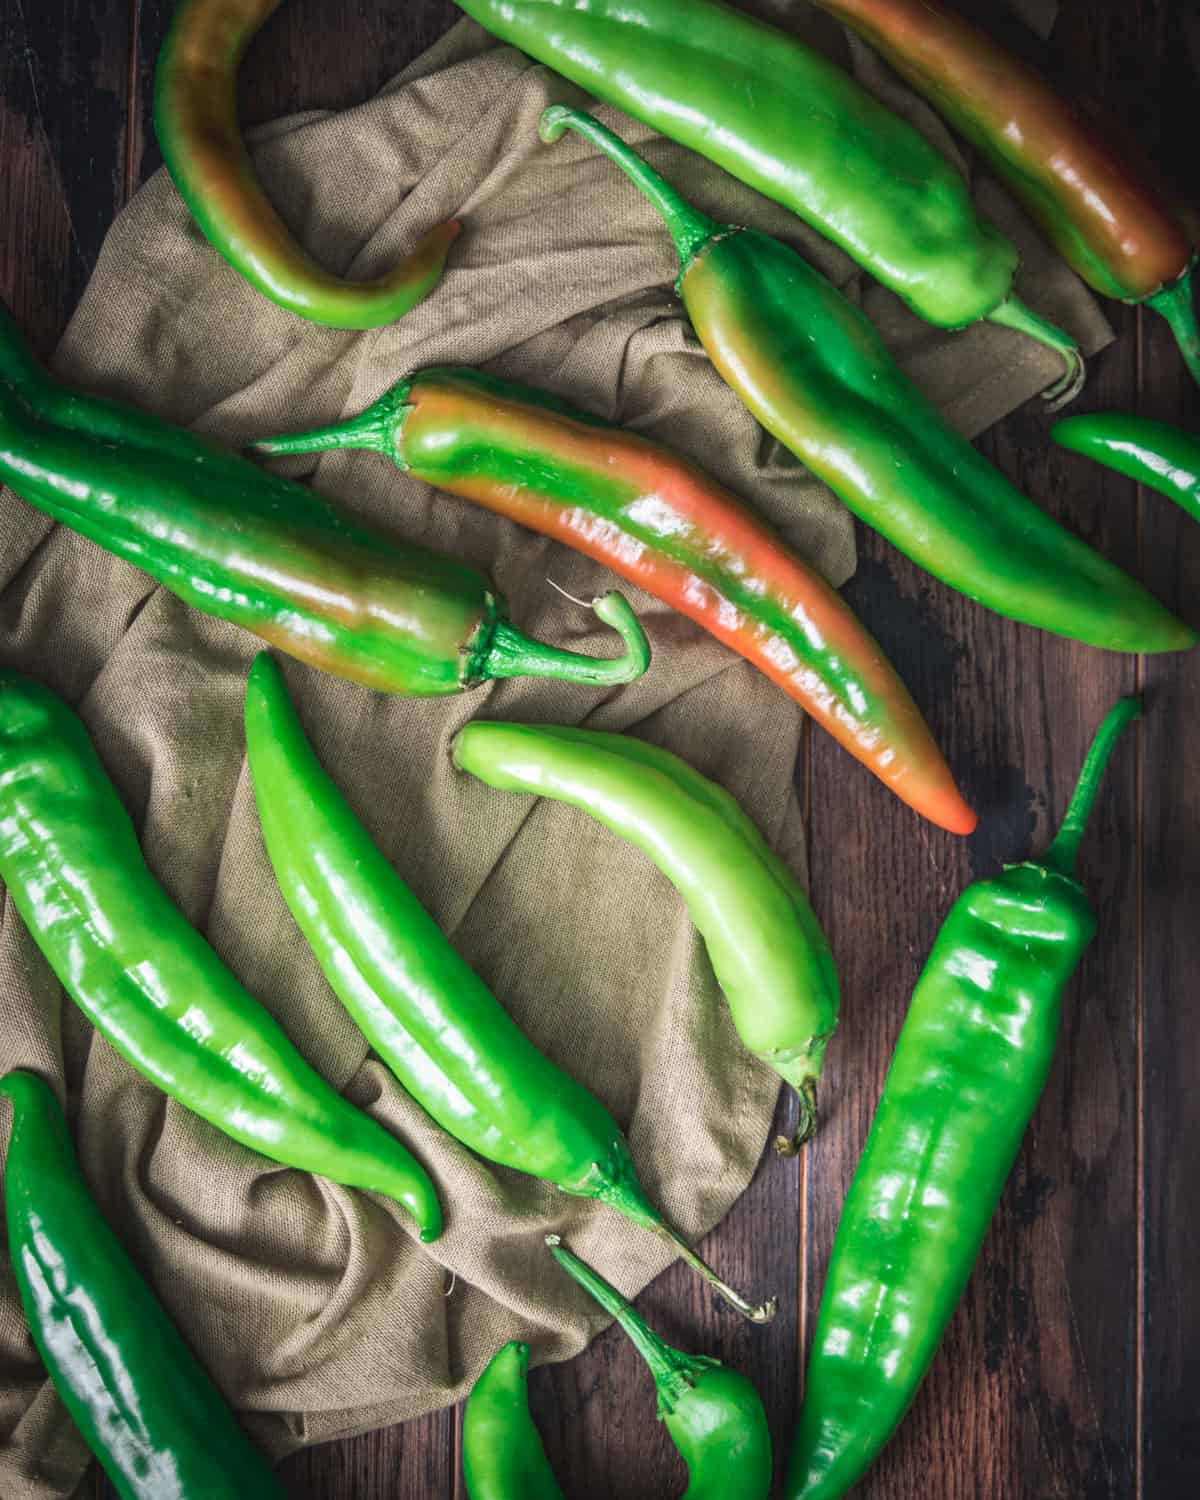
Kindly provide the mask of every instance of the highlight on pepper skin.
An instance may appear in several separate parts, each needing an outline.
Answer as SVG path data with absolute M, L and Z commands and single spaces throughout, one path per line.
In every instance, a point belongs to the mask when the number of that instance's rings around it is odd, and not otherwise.
M 395 322 L 432 291 L 440 279 L 446 256 L 461 227 L 457 220 L 448 221 L 423 234 L 407 257 L 387 274 L 368 280 L 350 282 L 320 267 L 294 237 L 261 187 L 239 130 L 236 108 L 237 72 L 249 43 L 282 0 L 180 0 L 159 56 L 155 79 L 154 114 L 157 137 L 170 175 L 202 232 L 230 266 L 273 302 L 310 321 L 334 328 L 371 329 Z
M 578 410 L 546 392 L 464 368 L 431 368 L 400 381 L 359 414 L 313 431 L 259 440 L 251 450 L 269 456 L 358 448 L 383 454 L 406 474 L 494 511 L 592 557 L 697 623 L 753 664 L 799 703 L 843 746 L 916 811 L 950 832 L 969 833 L 977 824 L 919 711 L 882 650 L 839 594 L 744 503 L 683 456 Z
M 1147 590 L 1032 503 L 949 424 L 899 368 L 870 320 L 790 247 L 758 231 L 718 224 L 693 207 L 611 131 L 581 110 L 552 105 L 540 118 L 543 137 L 574 129 L 614 161 L 658 211 L 675 243 L 681 266 L 678 288 L 698 338 L 715 367 L 757 420 L 864 520 L 936 577 L 1002 615 L 1107 649 L 1141 653 L 1190 649 L 1197 633 L 1165 609 Z

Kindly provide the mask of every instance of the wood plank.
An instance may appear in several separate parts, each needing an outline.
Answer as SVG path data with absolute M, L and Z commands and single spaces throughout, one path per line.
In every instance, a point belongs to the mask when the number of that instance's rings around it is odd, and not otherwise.
M 5 227 L 0 253 L 0 294 L 40 354 L 47 355 L 56 343 L 91 271 L 112 216 L 124 199 L 126 171 L 126 109 L 130 41 L 128 0 L 0 0 L 0 158 L 5 163 L 0 183 L 0 222 Z
M 1200 1212 L 1186 1145 L 1200 1129 L 1200 1106 L 1194 1082 L 1200 1074 L 1200 1042 L 1191 1012 L 1200 968 L 1200 930 L 1195 918 L 1197 852 L 1200 848 L 1200 786 L 1195 749 L 1200 728 L 1200 656 L 1151 658 L 1146 662 L 1145 689 L 1148 708 L 1143 749 L 1144 905 L 1143 965 L 1144 1243 L 1142 1472 L 1140 1493 L 1155 1500 L 1186 1500 L 1200 1492 L 1200 1428 L 1194 1396 L 1200 1381 Z M 1196 79 L 1200 72 L 1200 15 L 1179 0 L 1145 7 L 1156 42 L 1139 60 L 1140 131 L 1153 143 L 1155 158 L 1199 199 L 1200 180 L 1194 160 Z M 1142 497 L 1142 543 L 1147 578 L 1193 623 L 1200 624 L 1200 529 L 1164 497 L 1148 490 Z M 1185 372 L 1168 329 L 1154 313 L 1145 311 L 1140 320 L 1143 379 L 1138 409 L 1148 416 L 1200 429 L 1200 394 Z
M 1059 1055 L 981 1258 L 933 1368 L 897 1438 L 857 1494 L 900 1500 L 936 1493 L 940 1500 L 1129 1495 L 1134 1476 L 1137 1232 L 1136 1212 L 1137 756 L 1127 745 L 1114 766 L 1082 862 L 1101 930 L 1065 1000 Z M 813 796 L 814 887 L 844 976 L 844 1024 L 828 1062 L 842 1107 L 812 1150 L 809 1273 L 814 1311 L 842 1196 L 863 1141 L 911 990 L 948 906 L 964 885 L 1043 845 L 1067 795 L 1090 734 L 1111 702 L 1137 682 L 1137 664 L 1001 621 L 926 579 L 884 543 L 871 539 L 850 594 L 902 670 L 983 815 L 978 834 L 958 842 L 918 824 L 875 786 L 853 785 L 843 800 Z M 1020 487 L 1113 559 L 1139 571 L 1133 487 L 1111 476 L 1069 477 L 1066 459 L 1048 448 L 1048 421 L 1034 402 L 990 433 L 980 446 Z M 1091 409 L 1130 404 L 1137 385 L 1132 315 L 1112 308 L 1122 340 L 1095 362 L 1085 402 Z M 1075 66 L 1100 79 L 1112 48 L 1130 46 L 1127 20 L 1088 5 L 1089 36 L 1072 38 Z M 837 785 L 836 751 L 818 736 L 814 741 L 813 786 Z M 992 7 L 966 2 L 959 7 L 987 25 Z
M 43 358 L 53 350 L 95 264 L 103 237 L 127 190 L 126 112 L 131 44 L 128 0 L 0 0 L 0 157 L 5 167 L 0 179 L 0 296 Z M 109 1488 L 94 1464 L 77 1492 L 82 1500 L 98 1500 Z

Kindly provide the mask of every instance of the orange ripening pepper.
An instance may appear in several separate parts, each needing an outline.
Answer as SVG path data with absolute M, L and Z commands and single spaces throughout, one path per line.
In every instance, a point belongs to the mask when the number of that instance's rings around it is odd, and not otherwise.
M 1200 331 L 1197 327 L 1191 278 L 1196 246 L 1190 218 L 1157 189 L 1155 170 L 1120 153 L 1081 113 L 1064 100 L 1038 72 L 938 0 L 814 0 L 825 11 L 857 32 L 984 155 L 1077 273 L 1099 294 L 1132 303 L 1146 303 L 1168 321 L 1192 376 L 1200 383 Z
M 594 558 L 699 624 L 770 677 L 904 801 L 935 823 L 955 833 L 970 833 L 977 824 L 916 705 L 881 649 L 836 590 L 782 541 L 753 511 L 689 460 L 640 436 L 594 418 L 537 389 L 507 382 L 468 368 L 433 368 L 401 381 L 361 414 L 335 426 L 258 442 L 255 451 L 273 455 L 358 447 L 381 452 L 416 479 L 462 496 Z
M 453 219 L 430 230 L 402 263 L 384 276 L 361 282 L 347 281 L 320 267 L 296 240 L 262 190 L 238 128 L 235 87 L 239 66 L 250 42 L 282 0 L 181 0 L 161 51 L 156 72 L 154 110 L 157 137 L 173 181 L 205 236 L 233 268 L 272 301 L 308 320 L 331 327 L 365 330 L 396 321 L 427 295 L 439 281 L 446 255 L 461 226 Z

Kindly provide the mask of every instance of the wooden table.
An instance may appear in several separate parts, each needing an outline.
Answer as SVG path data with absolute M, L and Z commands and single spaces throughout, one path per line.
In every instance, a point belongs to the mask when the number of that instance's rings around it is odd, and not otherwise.
M 799 1393 L 800 1368 L 836 1220 L 914 981 L 946 909 L 964 884 L 1039 845 L 1062 807 L 1092 729 L 1117 695 L 1141 689 L 1150 708 L 1138 744 L 1121 750 L 1083 855 L 1101 931 L 1067 997 L 1058 1059 L 963 1304 L 903 1430 L 858 1493 L 873 1500 L 1074 1500 L 1137 1496 L 1176 1500 L 1200 1495 L 1200 1203 L 1193 1189 L 1200 1119 L 1200 908 L 1200 656 L 1135 659 L 1108 655 L 1011 624 L 949 592 L 866 533 L 849 595 L 896 661 L 984 820 L 973 839 L 954 841 L 923 825 L 820 733 L 807 734 L 798 776 L 808 821 L 814 899 L 842 969 L 843 1023 L 826 1065 L 831 1113 L 800 1164 L 768 1159 L 706 1251 L 738 1285 L 779 1290 L 781 1314 L 765 1332 L 716 1311 L 682 1270 L 663 1275 L 639 1301 L 666 1336 L 735 1364 L 759 1384 L 783 1462 Z M 41 353 L 51 350 L 82 290 L 114 214 L 160 161 L 150 125 L 150 79 L 172 0 L 0 0 L 0 291 Z M 1200 31 L 1194 0 L 1064 0 L 1048 47 L 1024 36 L 1063 85 L 1099 97 L 1120 131 L 1139 135 L 1194 188 Z M 442 33 L 457 17 L 449 0 L 292 0 L 267 26 L 242 71 L 248 123 L 307 106 L 342 107 L 362 99 Z M 572 1500 L 678 1495 L 683 1469 L 653 1418 L 650 1381 L 625 1341 L 611 1332 L 575 1362 L 534 1373 L 531 1398 L 552 1462 Z M 1200 531 L 1165 500 L 1048 446 L 1048 421 L 1035 400 L 985 437 L 983 450 L 1039 502 L 1200 624 Z M 317 1449 L 284 1466 L 295 1496 L 371 1500 L 465 1496 L 458 1465 L 459 1412 L 450 1410 L 390 1431 Z M 1095 362 L 1079 409 L 1126 409 L 1196 424 L 1200 407 L 1165 327 L 1154 315 L 1107 304 L 1120 339 Z M 958 0 L 960 7 L 998 26 L 988 0 Z M 81 1493 L 107 1493 L 94 1475 Z

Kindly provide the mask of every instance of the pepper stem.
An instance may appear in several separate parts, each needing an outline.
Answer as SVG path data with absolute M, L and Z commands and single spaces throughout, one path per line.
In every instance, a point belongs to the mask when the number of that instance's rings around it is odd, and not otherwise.
M 671 235 L 683 270 L 697 252 L 710 240 L 723 232 L 725 228 L 693 206 L 678 193 L 618 136 L 587 113 L 564 105 L 552 105 L 542 112 L 539 124 L 539 137 L 548 144 L 557 141 L 566 129 L 575 130 L 619 166 L 657 210 Z
M 584 684 L 614 687 L 640 678 L 650 663 L 650 646 L 636 614 L 621 593 L 611 592 L 591 601 L 595 615 L 619 633 L 626 649 L 618 658 L 598 659 L 558 648 L 528 637 L 502 618 L 494 618 L 479 650 L 473 651 L 463 678 L 468 685 L 490 679 L 530 676 L 561 679 Z
M 1191 277 L 1195 261 L 1182 276 L 1145 300 L 1147 304 L 1162 316 L 1171 328 L 1185 363 L 1194 380 L 1200 385 L 1200 330 L 1197 325 Z
M 1044 854 L 1036 863 L 1068 878 L 1074 878 L 1078 850 L 1112 751 L 1125 728 L 1142 715 L 1142 704 L 1139 698 L 1132 696 L 1120 699 L 1109 712 L 1097 732 L 1089 750 L 1065 815 L 1056 836 Z
M 1048 410 L 1055 411 L 1072 401 L 1080 392 L 1086 379 L 1086 366 L 1077 342 L 1063 330 L 1036 313 L 1015 296 L 1011 294 L 987 315 L 987 320 L 1024 334 L 1060 354 L 1066 363 L 1066 371 L 1059 380 L 1042 392 L 1042 398 L 1049 403 Z
M 648 1326 L 628 1301 L 600 1275 L 562 1244 L 561 1237 L 555 1234 L 546 1234 L 545 1242 L 556 1260 L 620 1325 L 649 1367 L 656 1382 L 672 1373 L 671 1347 Z
M 393 386 L 366 409 L 340 423 L 320 427 L 301 433 L 279 435 L 258 440 L 246 446 L 248 451 L 270 456 L 278 456 L 335 450 L 360 449 L 378 452 L 390 458 L 402 469 L 407 467 L 400 459 L 396 436 L 407 410 L 411 381 L 406 379 Z
M 793 1157 L 799 1154 L 802 1147 L 815 1133 L 818 1121 L 817 1078 L 811 1076 L 794 1085 L 798 1103 L 797 1129 L 792 1136 L 780 1135 L 775 1138 L 774 1149 L 779 1156 Z
M 691 1248 L 681 1236 L 667 1225 L 658 1211 L 649 1203 L 636 1185 L 622 1176 L 594 1195 L 623 1214 L 636 1224 L 656 1234 L 670 1244 L 678 1256 L 708 1284 L 718 1296 L 751 1322 L 764 1325 L 773 1319 L 778 1309 L 777 1298 L 773 1297 L 760 1304 L 752 1304 L 721 1279 Z

